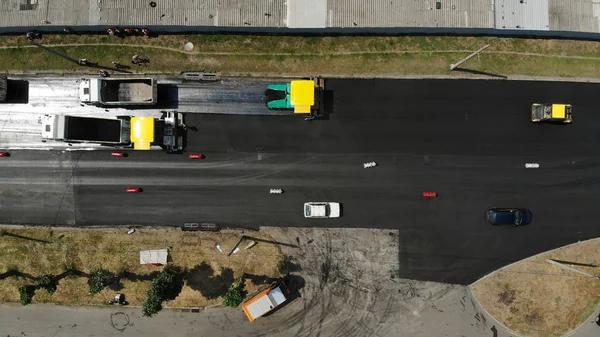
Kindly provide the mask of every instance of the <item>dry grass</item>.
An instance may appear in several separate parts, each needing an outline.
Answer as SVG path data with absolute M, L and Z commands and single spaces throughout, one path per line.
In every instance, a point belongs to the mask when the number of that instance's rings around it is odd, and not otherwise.
M 161 249 L 168 248 L 173 264 L 186 268 L 185 287 L 175 300 L 164 303 L 168 307 L 199 307 L 220 303 L 220 298 L 236 277 L 243 273 L 256 276 L 253 281 L 246 280 L 249 293 L 264 285 L 259 281 L 266 282 L 279 275 L 277 268 L 283 258 L 278 246 L 260 243 L 247 251 L 243 242 L 240 252 L 227 258 L 226 252 L 240 239 L 240 231 L 224 231 L 220 233 L 184 232 L 174 228 L 158 229 L 144 228 L 131 235 L 126 235 L 126 229 L 92 229 L 86 230 L 62 228 L 46 229 L 33 228 L 21 230 L 7 229 L 8 233 L 50 242 L 46 244 L 7 235 L 0 236 L 0 302 L 19 302 L 18 287 L 35 282 L 31 278 L 46 274 L 58 275 L 72 268 L 87 274 L 99 268 L 103 268 L 115 273 L 126 271 L 135 275 L 121 280 L 122 290 L 107 289 L 93 297 L 88 294 L 87 276 L 68 276 L 60 279 L 57 291 L 52 295 L 48 295 L 45 290 L 37 290 L 32 302 L 47 302 L 78 305 L 101 304 L 112 298 L 116 292 L 124 293 L 131 305 L 142 305 L 152 278 L 150 274 L 161 269 L 139 263 L 139 251 L 146 249 Z M 17 270 L 26 276 L 2 277 L 8 270 Z M 219 242 L 225 253 L 220 253 L 215 247 Z M 254 237 L 269 239 L 263 235 L 252 233 Z
M 600 281 L 564 269 L 546 262 L 547 259 L 551 259 L 581 263 L 600 265 L 600 239 L 594 239 L 548 253 L 518 263 L 500 271 L 473 285 L 473 293 L 490 314 L 511 329 L 528 336 L 560 336 L 584 322 L 592 313 L 600 300 Z M 595 275 L 600 274 L 596 268 L 574 266 L 577 269 Z
M 99 61 L 101 65 L 110 66 L 111 60 L 129 64 L 131 55 L 137 54 L 151 59 L 151 66 L 133 69 L 161 73 L 176 73 L 186 70 L 202 70 L 217 71 L 226 75 L 239 74 L 279 74 L 302 75 L 327 74 L 368 75 L 449 74 L 448 66 L 486 44 L 490 44 L 489 48 L 479 56 L 467 62 L 464 67 L 474 70 L 509 75 L 551 76 L 600 78 L 600 43 L 583 41 L 450 37 L 303 37 L 208 35 L 174 35 L 148 39 L 141 37 L 127 37 L 122 39 L 105 36 L 50 35 L 44 37 L 41 42 L 75 59 L 87 57 L 92 61 Z M 58 70 L 72 72 L 89 70 L 28 44 L 24 37 L 0 37 L 0 70 L 31 71 Z M 188 41 L 193 42 L 196 47 L 191 53 L 183 52 L 183 45 Z

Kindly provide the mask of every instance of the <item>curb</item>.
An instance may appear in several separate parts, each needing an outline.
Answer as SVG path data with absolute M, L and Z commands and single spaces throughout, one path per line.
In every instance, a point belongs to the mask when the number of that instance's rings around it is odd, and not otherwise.
M 531 76 L 523 75 L 509 75 L 505 78 L 492 77 L 483 75 L 471 75 L 459 74 L 455 75 L 445 74 L 408 74 L 402 75 L 370 74 L 333 74 L 324 73 L 318 75 L 327 79 L 396 79 L 400 80 L 404 79 L 408 80 L 421 79 L 459 80 L 469 79 L 478 80 L 513 81 L 534 81 L 555 82 L 600 83 L 600 78 L 570 77 Z M 297 75 L 269 73 L 230 73 L 221 77 L 226 78 L 231 78 L 235 79 L 244 78 L 278 79 L 279 78 L 303 78 L 316 76 L 315 74 Z
M 320 74 L 321 77 L 328 79 L 379 79 L 402 80 L 481 80 L 508 81 L 532 81 L 549 82 L 600 83 L 600 78 L 570 77 L 530 76 L 524 75 L 506 75 L 506 78 L 493 77 L 482 75 L 469 75 L 463 74 L 451 75 L 449 71 L 448 74 L 413 74 L 397 75 L 375 74 L 342 74 L 328 73 Z M 260 73 L 230 73 L 221 75 L 222 79 L 238 80 L 245 78 L 256 80 L 262 80 L 266 81 L 270 80 L 314 77 L 316 75 L 311 73 L 303 74 Z M 59 76 L 86 76 L 88 75 L 97 76 L 96 73 L 79 72 L 45 71 L 26 72 L 24 71 L 7 71 L 6 74 L 20 76 L 46 76 L 50 75 Z M 176 78 L 183 80 L 180 73 L 170 73 L 147 71 L 145 72 L 137 72 L 132 75 L 138 76 L 149 75 L 158 77 L 171 79 Z
M 514 331 L 510 329 L 505 325 L 488 312 L 486 308 L 482 305 L 474 294 L 472 290 L 471 285 L 467 287 L 471 296 L 471 297 L 477 304 L 481 309 L 484 312 L 491 318 L 495 321 L 494 322 L 500 326 L 511 334 L 517 337 L 526 337 L 526 336 L 519 334 Z
M 596 316 L 596 313 L 600 307 L 600 304 L 598 304 L 589 317 L 585 319 L 586 320 L 572 330 L 562 336 L 562 337 L 566 337 L 571 336 L 575 334 L 587 323 L 588 323 L 588 320 L 593 317 Z

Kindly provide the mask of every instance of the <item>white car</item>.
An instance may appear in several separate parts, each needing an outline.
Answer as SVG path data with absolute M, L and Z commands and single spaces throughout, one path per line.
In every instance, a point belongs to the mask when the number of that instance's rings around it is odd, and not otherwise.
M 340 217 L 340 203 L 334 202 L 308 202 L 304 204 L 304 218 L 336 218 Z

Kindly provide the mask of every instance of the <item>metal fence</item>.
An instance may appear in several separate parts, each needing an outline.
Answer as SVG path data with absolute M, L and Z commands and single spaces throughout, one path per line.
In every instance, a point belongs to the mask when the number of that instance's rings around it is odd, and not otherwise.
M 428 28 L 418 27 L 378 28 L 286 28 L 266 27 L 227 27 L 205 26 L 150 26 L 138 28 L 148 28 L 152 34 L 224 34 L 247 35 L 276 35 L 299 36 L 471 36 L 513 38 L 567 39 L 578 40 L 600 41 L 600 33 L 565 31 L 506 30 L 482 28 L 444 28 L 436 27 Z M 33 30 L 43 33 L 64 34 L 63 28 L 70 28 L 76 34 L 106 34 L 107 30 L 115 26 L 36 26 L 34 27 L 0 27 L 0 35 L 20 35 Z

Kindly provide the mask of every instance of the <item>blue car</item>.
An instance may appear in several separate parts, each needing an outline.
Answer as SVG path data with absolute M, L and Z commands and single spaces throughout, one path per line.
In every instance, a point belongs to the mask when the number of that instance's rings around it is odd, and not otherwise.
M 486 216 L 487 221 L 492 225 L 504 225 L 521 226 L 529 224 L 532 220 L 532 214 L 529 209 L 517 208 L 492 208 L 487 211 Z

